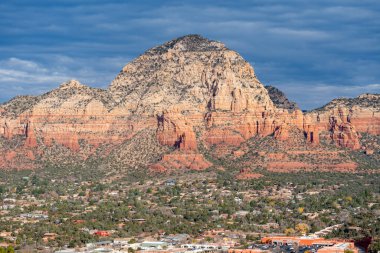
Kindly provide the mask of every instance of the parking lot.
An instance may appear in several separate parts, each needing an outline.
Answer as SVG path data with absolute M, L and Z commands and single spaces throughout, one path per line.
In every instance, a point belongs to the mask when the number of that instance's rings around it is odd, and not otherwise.
M 254 249 L 267 250 L 272 252 L 275 253 L 304 253 L 308 252 L 312 253 L 316 253 L 322 246 L 317 245 L 309 246 L 300 246 L 289 244 L 282 245 L 268 244 L 253 244 L 247 248 Z

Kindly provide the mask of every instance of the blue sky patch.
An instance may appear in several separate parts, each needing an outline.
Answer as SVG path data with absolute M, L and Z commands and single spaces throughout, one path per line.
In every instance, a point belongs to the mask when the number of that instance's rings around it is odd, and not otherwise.
M 151 1 L 49 0 L 5 0 L 0 2 L 0 103 L 16 95 L 40 94 L 56 87 L 65 80 L 74 79 L 91 86 L 106 88 L 124 65 L 150 48 L 180 36 L 188 34 L 199 34 L 210 39 L 221 41 L 238 52 L 254 66 L 257 75 L 263 84 L 276 86 L 286 93 L 289 98 L 295 101 L 304 109 L 319 107 L 335 97 L 346 96 L 352 97 L 367 92 L 380 93 L 380 3 L 376 0 L 353 1 L 349 0 L 309 1 L 294 0 L 282 1 L 265 0 L 261 1 L 197 1 Z

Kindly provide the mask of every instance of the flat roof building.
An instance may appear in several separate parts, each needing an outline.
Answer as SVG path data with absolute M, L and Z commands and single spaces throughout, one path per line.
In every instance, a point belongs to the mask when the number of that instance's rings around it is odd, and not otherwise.
M 326 240 L 326 239 L 313 236 L 292 237 L 288 236 L 270 236 L 268 237 L 263 237 L 261 241 L 263 243 L 270 244 L 283 245 L 296 244 L 300 246 L 310 246 L 314 245 L 329 246 L 339 243 L 339 241 L 335 240 Z
M 358 249 L 356 247 L 355 249 L 354 243 L 346 242 L 344 243 L 339 243 L 335 245 L 327 247 L 324 247 L 318 250 L 317 253 L 344 253 L 350 251 L 354 253 L 358 253 Z

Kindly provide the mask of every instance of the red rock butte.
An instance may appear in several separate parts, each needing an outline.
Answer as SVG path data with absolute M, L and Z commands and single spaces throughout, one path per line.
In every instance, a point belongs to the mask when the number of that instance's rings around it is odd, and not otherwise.
M 40 96 L 24 96 L 16 97 L 0 106 L 1 145 L 0 168 L 7 169 L 24 169 L 40 167 L 43 161 L 59 162 L 52 154 L 59 156 L 63 153 L 68 157 L 84 160 L 94 156 L 107 156 L 120 150 L 123 145 L 129 145 L 129 152 L 124 155 L 133 156 L 135 152 L 142 152 L 138 147 L 148 142 L 144 138 L 154 137 L 144 152 L 149 152 L 145 156 L 145 165 L 135 165 L 160 172 L 183 169 L 205 169 L 212 166 L 212 162 L 206 160 L 200 149 L 220 148 L 220 154 L 234 149 L 233 154 L 240 157 L 250 150 L 239 149 L 249 140 L 254 137 L 263 138 L 269 136 L 279 142 L 293 143 L 294 139 L 291 133 L 297 131 L 302 134 L 298 138 L 323 154 L 323 148 L 320 144 L 321 139 L 333 142 L 338 147 L 356 150 L 362 148 L 360 140 L 361 133 L 380 135 L 380 94 L 366 94 L 354 99 L 337 99 L 321 108 L 304 113 L 295 106 L 289 109 L 273 102 L 267 89 L 260 83 L 251 65 L 236 52 L 229 49 L 220 42 L 209 40 L 197 35 L 188 35 L 168 42 L 149 50 L 123 67 L 107 89 L 98 89 L 85 86 L 74 80 L 68 81 L 56 89 Z M 301 168 L 311 169 L 311 165 L 293 161 L 287 156 L 272 156 L 273 160 L 265 165 L 271 170 L 276 171 L 286 170 L 294 165 L 297 171 Z M 325 169 L 355 169 L 356 165 L 349 162 L 343 164 L 325 165 Z M 156 153 L 161 159 L 152 158 Z

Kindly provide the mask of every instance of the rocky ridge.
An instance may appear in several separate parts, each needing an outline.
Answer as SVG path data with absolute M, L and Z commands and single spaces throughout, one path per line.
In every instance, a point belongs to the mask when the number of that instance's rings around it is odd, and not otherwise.
M 290 145 L 309 152 L 315 159 L 324 152 L 322 143 L 331 142 L 335 146 L 356 150 L 361 148 L 360 134 L 380 135 L 379 96 L 366 94 L 355 99 L 335 100 L 324 107 L 304 114 L 277 89 L 263 86 L 255 75 L 254 70 L 240 55 L 220 42 L 208 40 L 198 35 L 189 35 L 168 42 L 149 50 L 125 66 L 106 90 L 91 88 L 73 80 L 65 83 L 55 90 L 36 97 L 18 97 L 0 106 L 0 125 L 2 129 L 0 136 L 0 167 L 5 169 L 18 168 L 39 168 L 44 160 L 59 161 L 57 150 L 65 149 L 69 160 L 71 156 L 83 161 L 102 156 L 109 166 L 115 166 L 115 160 L 121 168 L 134 170 L 145 169 L 162 172 L 185 169 L 205 169 L 215 165 L 214 157 L 238 154 L 243 157 L 255 148 L 247 144 L 253 139 L 271 140 L 272 145 L 281 145 L 284 153 Z M 270 155 L 270 149 L 264 153 L 266 157 L 262 163 L 251 157 L 250 167 L 261 166 L 270 169 L 283 167 L 287 170 L 292 167 L 317 170 L 319 168 L 296 162 L 298 155 Z M 355 169 L 356 165 L 346 157 L 346 166 L 338 159 L 320 166 L 330 170 Z M 137 151 L 142 144 L 144 152 Z M 57 158 L 52 157 L 48 154 L 56 154 Z
M 368 133 L 374 135 L 380 135 L 380 95 L 376 94 L 364 94 L 354 98 L 347 98 L 335 99 L 323 107 L 311 111 L 306 114 L 306 123 L 310 121 L 317 127 L 318 131 L 328 132 L 332 140 L 337 144 L 341 146 L 357 149 L 361 147 L 359 139 L 360 133 Z
M 111 84 L 109 90 L 119 102 L 136 101 L 127 108 L 129 113 L 148 115 L 152 115 L 166 111 L 178 111 L 182 113 L 202 113 L 210 111 L 231 111 L 235 112 L 252 111 L 258 108 L 264 108 L 269 111 L 273 108 L 273 103 L 269 98 L 266 90 L 256 77 L 253 68 L 237 53 L 225 47 L 222 43 L 208 40 L 198 35 L 188 35 L 174 40 L 149 50 L 139 57 L 126 65 Z
M 299 110 L 299 109 L 298 105 L 294 102 L 289 100 L 283 92 L 277 88 L 272 86 L 265 86 L 265 87 L 268 91 L 268 93 L 271 99 L 275 105 L 276 107 L 289 110 L 290 111 Z

